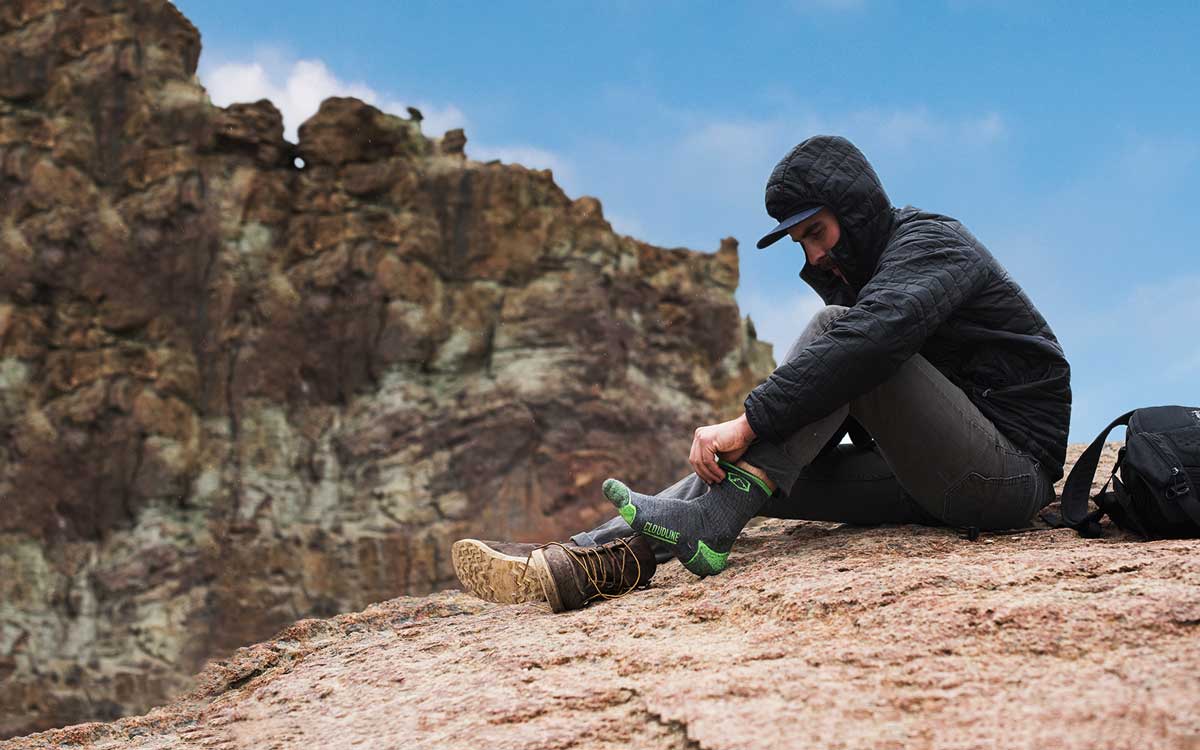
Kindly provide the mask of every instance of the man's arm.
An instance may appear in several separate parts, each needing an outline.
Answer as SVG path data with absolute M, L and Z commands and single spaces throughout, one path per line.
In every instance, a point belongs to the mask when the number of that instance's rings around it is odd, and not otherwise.
M 871 281 L 860 291 L 857 303 L 831 325 L 830 329 L 775 370 L 770 377 L 747 396 L 745 412 L 749 429 L 761 439 L 781 441 L 796 430 L 826 415 L 889 378 L 963 302 L 982 288 L 988 272 L 983 258 L 963 240 L 951 244 L 945 234 L 917 236 L 909 245 L 887 255 Z
M 696 429 L 689 457 L 689 461 L 697 475 L 706 482 L 711 484 L 723 480 L 725 473 L 717 464 L 716 455 L 730 462 L 736 462 L 754 440 L 755 436 L 744 413 L 736 419 L 714 425 L 705 426 Z

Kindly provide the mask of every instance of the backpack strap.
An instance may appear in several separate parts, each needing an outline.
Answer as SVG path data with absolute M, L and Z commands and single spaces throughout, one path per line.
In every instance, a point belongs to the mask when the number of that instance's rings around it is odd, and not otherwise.
M 1134 509 L 1133 500 L 1121 481 L 1114 476 L 1110 478 L 1113 484 L 1113 491 L 1102 493 L 1095 498 L 1097 505 L 1111 516 L 1111 508 L 1115 507 L 1120 509 L 1122 513 L 1120 517 L 1123 521 L 1122 526 L 1131 526 L 1135 532 L 1144 538 L 1150 539 L 1154 536 L 1143 525 L 1140 514 Z
M 1126 413 L 1112 421 L 1084 451 L 1073 467 L 1064 485 L 1061 498 L 1061 511 L 1064 524 L 1084 533 L 1084 529 L 1097 523 L 1104 511 L 1088 514 L 1088 502 L 1092 484 L 1105 441 L 1111 431 L 1118 426 L 1127 424 L 1135 410 Z

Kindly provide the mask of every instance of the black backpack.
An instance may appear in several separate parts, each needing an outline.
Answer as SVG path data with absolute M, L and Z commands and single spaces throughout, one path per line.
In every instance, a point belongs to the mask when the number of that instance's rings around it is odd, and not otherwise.
M 1061 505 L 1062 525 L 1070 526 L 1086 537 L 1100 537 L 1099 520 L 1106 514 L 1121 528 L 1149 539 L 1200 537 L 1200 407 L 1158 406 L 1131 411 L 1114 420 L 1083 453 L 1070 472 L 1063 489 Z M 1113 428 L 1128 424 L 1125 444 L 1120 450 L 1112 474 L 1094 500 L 1099 509 L 1089 513 L 1088 500 L 1099 457 L 1106 437 Z

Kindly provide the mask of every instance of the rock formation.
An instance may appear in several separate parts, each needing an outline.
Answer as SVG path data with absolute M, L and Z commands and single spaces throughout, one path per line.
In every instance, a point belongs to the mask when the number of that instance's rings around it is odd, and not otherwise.
M 462 131 L 427 139 L 416 118 L 403 120 L 351 99 L 330 99 L 301 127 L 298 145 L 284 141 L 281 114 L 267 101 L 216 108 L 195 79 L 200 34 L 167 0 L 11 0 L 0 5 L 0 553 L 0 736 L 145 710 L 179 693 L 207 659 L 262 639 L 297 619 L 355 610 L 402 593 L 423 594 L 450 584 L 449 545 L 462 535 L 552 539 L 607 515 L 596 483 L 618 469 L 641 486 L 665 482 L 682 470 L 691 429 L 730 411 L 771 366 L 769 349 L 740 317 L 732 295 L 738 280 L 736 243 L 726 240 L 715 254 L 653 247 L 613 232 L 595 198 L 568 199 L 546 171 L 468 161 Z
M 545 604 L 489 605 L 458 592 L 394 600 L 328 621 L 306 620 L 205 670 L 192 694 L 146 716 L 49 732 L 11 742 L 4 750 L 210 748 L 404 748 L 491 747 L 519 750 L 554 748 L 736 749 L 825 748 L 1193 749 L 1200 743 L 1196 693 L 1200 662 L 1200 570 L 1193 539 L 1143 543 L 1112 531 L 1102 540 L 1082 539 L 1069 529 L 987 536 L 971 543 L 950 530 L 909 526 L 870 528 L 766 520 L 742 536 L 725 573 L 700 581 L 673 562 L 661 567 L 648 590 L 555 616 Z

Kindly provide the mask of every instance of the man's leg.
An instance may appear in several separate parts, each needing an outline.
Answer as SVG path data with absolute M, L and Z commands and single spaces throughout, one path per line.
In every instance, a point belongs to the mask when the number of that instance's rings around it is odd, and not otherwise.
M 863 523 L 915 522 L 1006 529 L 1026 524 L 1036 510 L 1053 498 L 1053 485 L 1030 457 L 1017 451 L 964 394 L 919 354 L 884 384 L 796 433 L 780 444 L 756 442 L 742 459 L 765 471 L 779 489 L 759 512 L 769 516 Z M 857 473 L 856 462 L 879 475 L 867 481 L 851 476 L 817 477 L 805 469 L 849 414 L 855 417 L 878 443 L 882 456 L 870 452 L 858 459 L 836 464 L 845 472 Z M 818 313 L 788 352 L 788 360 L 848 309 L 829 306 Z M 628 525 L 620 516 L 572 539 L 581 545 L 630 534 Z M 684 500 L 699 498 L 710 489 L 692 473 L 663 492 L 661 496 Z
M 603 544 L 618 538 L 627 537 L 634 533 L 628 523 L 619 515 L 590 530 L 578 533 L 570 537 L 571 541 L 580 546 L 590 546 Z M 708 485 L 694 473 L 690 473 L 674 484 L 658 493 L 659 496 L 683 500 L 689 500 L 703 495 L 708 489 Z M 661 563 L 674 558 L 669 548 L 656 542 L 651 542 L 655 549 L 657 561 Z
M 941 525 L 940 521 L 927 512 L 901 487 L 892 470 L 878 450 L 842 444 L 820 456 L 802 471 L 788 495 L 776 493 L 759 513 L 761 517 L 835 522 L 866 525 L 897 524 Z
M 790 487 L 804 466 L 813 459 L 844 421 L 846 410 L 842 409 L 790 437 L 783 449 L 763 443 L 753 444 L 739 461 L 761 469 L 779 487 L 781 479 L 785 487 Z M 592 529 L 571 536 L 573 543 L 583 546 L 603 544 L 634 533 L 629 524 L 619 515 Z M 825 331 L 829 325 L 848 308 L 829 305 L 816 313 L 789 349 L 783 361 L 787 361 L 800 350 Z M 694 473 L 690 473 L 677 482 L 658 493 L 657 497 L 686 501 L 698 498 L 709 492 L 709 486 Z M 666 562 L 674 557 L 671 548 L 658 542 L 653 542 L 658 562 Z
M 942 521 L 925 510 L 901 486 L 892 469 L 878 450 L 842 444 L 821 455 L 801 471 L 788 494 L 776 492 L 758 512 L 759 517 L 780 519 L 822 521 L 865 525 L 896 524 L 944 525 Z M 633 533 L 623 518 L 617 516 L 598 527 L 570 537 L 574 543 L 583 546 L 599 545 Z M 662 495 L 685 499 L 698 497 L 707 491 L 708 486 L 693 473 L 663 491 Z M 674 556 L 670 548 L 652 541 L 658 563 L 669 562 Z
M 657 495 L 643 495 L 614 480 L 605 483 L 605 495 L 622 509 L 623 514 L 588 532 L 577 534 L 571 538 L 577 544 L 601 543 L 617 537 L 629 535 L 634 528 L 648 536 L 669 542 L 655 545 L 660 560 L 677 555 L 692 572 L 705 575 L 722 569 L 732 543 L 742 528 L 770 498 L 772 487 L 763 483 L 760 475 L 765 474 L 768 481 L 786 492 L 804 467 L 815 458 L 845 422 L 847 410 L 843 408 L 797 431 L 779 446 L 758 440 L 743 454 L 737 465 L 752 472 L 754 476 L 726 466 L 726 480 L 710 487 L 692 473 Z M 847 308 L 827 307 L 814 316 L 788 352 L 787 360 L 826 330 Z
M 850 402 L 844 412 L 859 422 L 876 442 L 878 452 L 856 453 L 846 449 L 801 470 L 787 492 L 777 494 L 761 513 L 765 515 L 856 523 L 928 523 L 985 530 L 1024 527 L 1039 509 L 1053 499 L 1053 483 L 1032 457 L 1018 450 L 979 410 L 964 393 L 921 355 L 914 355 L 886 382 Z M 789 477 L 776 471 L 782 490 Z M 787 451 L 790 441 L 777 448 Z
M 1053 482 L 1032 456 L 1017 449 L 957 386 L 921 355 L 915 355 L 903 364 L 893 377 L 849 403 L 849 412 L 870 433 L 901 487 L 924 511 L 944 525 L 956 527 L 973 527 L 983 530 L 1025 527 L 1034 514 L 1053 499 Z

